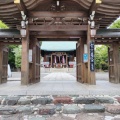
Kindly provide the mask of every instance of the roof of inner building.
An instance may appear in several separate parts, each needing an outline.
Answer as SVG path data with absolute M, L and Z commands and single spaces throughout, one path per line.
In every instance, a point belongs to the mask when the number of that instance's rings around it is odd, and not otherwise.
M 64 22 L 64 24 L 69 23 L 71 20 L 73 25 L 74 23 L 75 25 L 80 24 L 88 24 L 88 20 L 90 17 L 90 11 L 92 10 L 96 11 L 94 21 L 95 19 L 96 25 L 97 27 L 101 28 L 105 28 L 108 26 L 115 20 L 119 17 L 120 13 L 120 0 L 96 0 L 98 1 L 102 1 L 102 3 L 96 6 L 94 3 L 95 0 L 60 0 L 60 5 L 61 3 L 60 10 L 62 12 L 78 12 L 83 11 L 86 15 L 81 18 L 79 16 L 75 17 L 74 18 L 74 13 L 73 16 L 68 17 L 66 13 L 65 14 L 64 18 L 62 18 L 62 22 Z M 41 25 L 45 23 L 47 24 L 51 24 L 53 21 L 53 17 L 48 15 L 48 17 L 44 17 L 44 11 L 49 12 L 56 12 L 55 0 L 22 0 L 26 8 L 27 14 L 28 12 L 28 17 L 34 19 L 35 21 L 31 23 L 31 22 L 28 24 L 37 24 Z M 22 20 L 20 11 L 18 7 L 15 3 L 14 5 L 14 0 L 0 0 L 0 20 L 1 20 L 5 23 L 11 28 L 17 28 L 20 24 L 21 20 Z M 41 15 L 41 17 L 35 20 L 36 17 L 34 16 L 35 15 L 31 16 L 33 11 L 35 12 L 39 11 L 43 12 Z M 43 18 L 42 16 L 43 14 Z
M 41 50 L 50 51 L 72 51 L 76 50 L 76 42 L 69 42 L 63 41 L 65 42 L 42 42 Z

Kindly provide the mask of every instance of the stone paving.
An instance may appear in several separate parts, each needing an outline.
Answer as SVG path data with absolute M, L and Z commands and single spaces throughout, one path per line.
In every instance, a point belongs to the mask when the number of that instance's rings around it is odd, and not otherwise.
M 120 84 L 117 84 L 109 83 L 109 81 L 105 80 L 97 80 L 97 84 L 95 85 L 82 84 L 76 81 L 76 77 L 68 73 L 64 72 L 56 72 L 54 73 L 50 73 L 46 75 L 45 75 L 41 78 L 41 82 L 34 84 L 26 86 L 21 86 L 20 81 L 10 81 L 4 84 L 0 85 L 0 95 L 59 95 L 57 94 L 62 95 L 120 95 Z
M 45 96 L 47 95 L 44 95 L 40 96 L 0 96 L 0 120 L 120 120 L 120 101 L 119 103 L 120 96 L 89 96 L 71 95 L 64 96 L 62 95 L 56 95 L 50 96 L 52 95 Z

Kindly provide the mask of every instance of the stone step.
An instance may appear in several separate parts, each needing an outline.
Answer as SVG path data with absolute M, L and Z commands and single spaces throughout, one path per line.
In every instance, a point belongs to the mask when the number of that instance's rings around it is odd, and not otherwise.
M 50 68 L 50 71 L 53 72 L 68 72 L 68 68 Z
M 93 96 L 83 96 L 75 95 L 61 96 L 55 95 L 53 96 L 45 95 L 43 96 L 0 96 L 0 120 L 14 120 L 18 120 L 19 117 L 24 119 L 19 119 L 22 120 L 119 120 L 120 118 L 119 113 L 120 115 L 120 104 L 118 100 L 115 96 L 110 97 L 106 96 L 99 97 Z M 4 119 L 4 117 L 8 117 L 8 119 Z M 107 118 L 111 118 L 112 119 L 107 119 Z M 99 103 L 98 101 L 99 98 Z

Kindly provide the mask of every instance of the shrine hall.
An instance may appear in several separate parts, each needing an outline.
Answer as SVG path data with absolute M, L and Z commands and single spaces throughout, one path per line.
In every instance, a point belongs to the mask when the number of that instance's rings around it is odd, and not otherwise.
M 51 67 L 67 67 L 69 62 L 74 62 L 74 56 L 76 56 L 76 72 L 77 82 L 90 84 L 91 85 L 96 85 L 95 70 L 95 58 L 94 53 L 95 49 L 95 45 L 109 45 L 108 53 L 109 57 L 108 56 L 109 66 L 109 82 L 116 83 L 116 84 L 120 83 L 120 49 L 119 51 L 120 43 L 120 29 L 109 29 L 109 27 L 120 15 L 120 0 L 0 0 L 0 20 L 4 23 L 10 28 L 6 29 L 0 29 L 0 84 L 7 82 L 7 77 L 8 55 L 8 45 L 22 45 L 21 78 L 21 85 L 26 85 L 35 83 L 40 82 L 40 59 L 41 55 L 43 56 L 47 55 L 47 57 Z M 49 53 L 45 50 L 41 51 L 41 41 L 48 41 L 46 42 L 54 41 L 58 42 L 59 41 L 72 41 L 76 42 L 76 50 L 75 48 L 76 53 L 62 50 L 63 51 L 52 51 Z M 31 55 L 31 60 L 28 59 Z
M 76 42 L 43 42 L 41 48 L 41 55 L 43 58 L 43 64 L 45 68 L 73 68 L 76 62 L 75 60 L 76 56 Z

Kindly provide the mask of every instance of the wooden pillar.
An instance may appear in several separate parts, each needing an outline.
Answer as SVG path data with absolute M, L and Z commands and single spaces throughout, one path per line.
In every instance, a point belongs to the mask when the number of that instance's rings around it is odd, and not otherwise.
M 119 50 L 119 58 L 118 69 L 119 81 L 120 84 L 120 48 Z M 120 41 L 119 43 L 119 49 L 120 47 Z
M 78 41 L 76 44 L 76 78 L 78 82 Z
M 91 64 L 91 62 L 89 61 L 91 61 L 90 57 L 91 59 L 90 54 L 91 54 L 90 50 L 90 46 L 93 41 L 94 44 L 94 39 L 92 38 L 91 37 L 90 33 L 91 35 L 90 31 L 91 33 L 90 28 L 90 27 L 88 24 L 87 38 L 87 44 L 88 48 L 87 46 L 88 50 L 88 73 L 87 77 L 88 75 L 87 79 L 87 83 L 90 84 L 95 85 L 96 84 L 95 75 L 95 70 L 91 70 L 91 66 L 90 68 Z M 93 66 L 94 68 L 94 65 Z
M 109 81 L 115 83 L 120 83 L 120 77 L 119 73 L 120 67 L 120 60 L 119 56 L 120 58 L 119 53 L 119 43 L 118 42 L 114 42 L 111 46 L 108 51 L 109 57 Z
M 68 57 L 66 53 L 66 69 L 68 65 Z
M 29 78 L 29 32 L 27 27 L 27 33 L 26 37 L 22 38 L 22 56 L 21 69 L 21 85 L 28 85 L 30 83 Z
M 78 66 L 79 61 L 78 60 L 78 54 L 79 50 L 78 52 L 79 42 L 77 42 L 76 47 L 76 72 L 77 82 L 79 80 L 79 76 L 78 75 L 79 71 Z
M 36 83 L 40 81 L 40 60 L 41 54 L 40 45 L 38 41 L 37 40 L 36 49 L 36 56 L 35 69 L 36 69 L 35 80 Z
M 0 85 L 2 82 L 2 71 L 3 73 L 2 68 L 3 60 L 3 56 L 2 45 L 0 43 Z
M 83 64 L 84 66 L 83 60 L 84 46 L 84 40 L 82 38 L 78 41 L 76 49 L 76 55 L 77 65 L 76 63 L 77 69 L 77 81 L 83 83 L 84 83 L 84 69 L 82 68 L 84 68 Z
M 113 45 L 113 52 L 114 58 L 113 56 L 114 63 L 115 68 L 114 66 L 115 79 L 115 83 L 119 83 L 119 45 L 116 41 Z
M 32 38 L 30 39 L 29 50 L 33 51 L 32 52 L 32 61 L 29 62 L 29 78 L 30 76 L 29 80 L 30 78 L 30 83 L 36 83 L 40 81 L 40 45 L 37 39 L 38 38 L 33 37 L 35 38 Z
M 8 51 L 7 47 L 1 44 L 0 45 L 0 84 L 8 82 L 7 81 L 8 73 L 8 69 L 7 71 L 8 67 Z
M 44 62 L 47 62 L 47 55 L 45 53 L 44 58 Z
M 53 57 L 51 53 L 51 69 L 53 66 Z
M 35 83 L 35 79 L 36 67 L 35 65 L 36 61 L 36 39 L 34 38 L 30 38 L 29 46 L 29 50 L 32 52 L 32 56 L 29 57 L 31 57 L 31 61 L 29 61 L 29 78 L 30 76 L 29 80 L 30 78 L 30 83 Z

